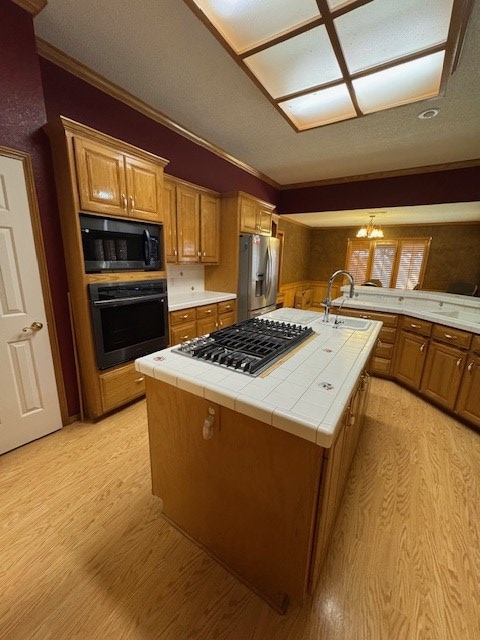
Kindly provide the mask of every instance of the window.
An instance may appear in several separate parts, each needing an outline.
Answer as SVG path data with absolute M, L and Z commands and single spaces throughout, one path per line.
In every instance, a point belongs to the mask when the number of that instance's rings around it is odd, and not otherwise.
M 418 286 L 422 286 L 431 238 L 399 238 L 392 240 L 365 240 L 349 239 L 348 243 L 346 263 L 346 269 L 351 272 L 357 284 L 362 284 L 370 279 L 380 281 L 383 287 L 405 289 L 413 289 Z

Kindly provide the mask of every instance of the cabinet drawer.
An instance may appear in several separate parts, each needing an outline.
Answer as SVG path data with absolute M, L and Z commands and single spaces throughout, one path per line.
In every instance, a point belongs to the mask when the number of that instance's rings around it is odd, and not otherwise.
M 196 308 L 196 320 L 200 319 L 212 317 L 216 317 L 217 311 L 216 304 L 212 304 L 210 305 L 204 305 Z
M 474 335 L 472 339 L 472 343 L 471 347 L 473 352 L 476 353 L 480 355 L 480 336 L 478 335 Z
M 196 320 L 195 308 L 186 309 L 180 310 L 170 312 L 169 316 L 170 318 L 170 326 L 179 325 L 177 324 L 193 322 Z
M 236 308 L 236 301 L 234 300 L 229 300 L 227 301 L 223 301 L 218 303 L 218 313 L 220 314 L 234 312 Z
M 379 337 L 379 341 L 388 343 L 393 344 L 395 343 L 396 335 L 396 329 L 392 327 L 387 327 L 383 326 L 380 331 Z
M 432 339 L 464 349 L 468 349 L 471 343 L 472 335 L 468 332 L 453 328 L 435 324 L 433 327 L 432 335 Z
M 143 394 L 145 391 L 144 375 L 135 370 L 134 364 L 132 363 L 123 367 L 104 373 L 100 377 L 103 411 L 108 411 Z
M 341 310 L 340 314 L 350 316 L 379 321 L 383 322 L 384 326 L 396 327 L 398 323 L 398 316 L 394 314 L 375 312 L 367 310 L 353 309 L 347 307 Z
M 372 358 L 371 373 L 375 374 L 376 373 L 383 375 L 389 375 L 391 370 L 391 360 L 384 358 L 375 356 Z
M 404 316 L 402 319 L 402 328 L 410 332 L 427 337 L 431 335 L 432 327 L 432 323 L 427 321 L 415 318 Z
M 389 359 L 393 358 L 394 344 L 386 342 L 384 342 L 380 339 L 377 343 L 374 354 L 376 358 L 377 357 L 385 358 Z
M 219 315 L 218 318 L 218 327 L 219 329 L 224 328 L 231 325 L 235 323 L 235 314 L 232 310 L 232 312 L 224 313 Z
M 175 345 L 185 340 L 189 340 L 194 338 L 197 336 L 196 327 L 196 321 L 179 325 L 170 328 L 170 341 L 171 345 Z

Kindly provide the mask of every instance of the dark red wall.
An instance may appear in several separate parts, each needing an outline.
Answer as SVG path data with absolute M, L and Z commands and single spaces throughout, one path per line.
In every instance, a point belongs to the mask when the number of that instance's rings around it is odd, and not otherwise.
M 335 211 L 365 208 L 375 208 L 475 201 L 480 200 L 480 167 L 469 168 L 380 179 L 328 185 L 320 187 L 308 187 L 281 191 L 277 200 L 277 211 L 282 214 L 324 211 Z
M 0 145 L 29 153 L 32 159 L 35 183 L 47 260 L 48 270 L 66 389 L 69 415 L 77 414 L 79 409 L 72 341 L 70 329 L 67 296 L 67 285 L 56 197 L 47 139 L 42 130 L 46 117 L 42 84 L 31 15 L 9 0 L 0 0 Z
M 118 138 L 169 160 L 166 170 L 168 174 L 220 192 L 244 191 L 272 203 L 276 202 L 277 190 L 255 176 L 241 169 L 213 153 L 181 136 L 165 126 L 158 123 L 143 115 L 137 111 L 46 60 L 40 59 L 47 114 L 49 119 L 62 115 Z

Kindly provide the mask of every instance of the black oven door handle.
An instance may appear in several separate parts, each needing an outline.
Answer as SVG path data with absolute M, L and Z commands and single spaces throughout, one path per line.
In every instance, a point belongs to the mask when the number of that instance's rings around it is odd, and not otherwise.
M 119 298 L 106 300 L 102 300 L 92 301 L 92 305 L 95 307 L 100 307 L 129 304 L 133 302 L 137 302 L 140 303 L 145 301 L 154 300 L 158 300 L 162 303 L 166 301 L 166 295 L 152 294 L 151 295 L 139 296 L 135 296 L 123 298 Z
M 149 229 L 144 229 L 143 232 L 143 243 L 144 257 L 144 261 L 147 266 L 150 265 L 151 259 L 151 241 L 150 234 L 148 230 Z

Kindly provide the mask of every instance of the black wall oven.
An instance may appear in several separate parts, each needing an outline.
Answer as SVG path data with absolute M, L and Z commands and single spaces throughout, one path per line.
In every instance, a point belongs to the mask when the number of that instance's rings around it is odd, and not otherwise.
M 167 285 L 166 279 L 93 284 L 88 285 L 91 308 L 97 364 L 101 370 L 136 358 L 164 348 L 168 345 L 168 318 Z
M 136 270 L 163 270 L 163 257 L 162 253 L 163 241 L 163 227 L 159 224 L 155 224 L 93 216 L 81 213 L 80 217 L 82 241 L 85 269 L 86 273 L 109 271 Z

